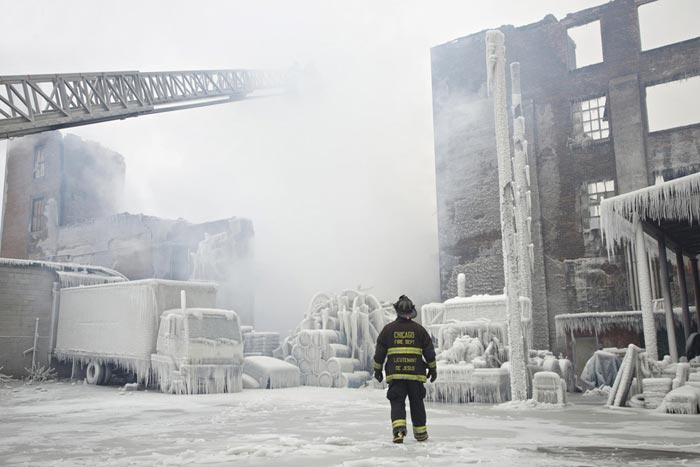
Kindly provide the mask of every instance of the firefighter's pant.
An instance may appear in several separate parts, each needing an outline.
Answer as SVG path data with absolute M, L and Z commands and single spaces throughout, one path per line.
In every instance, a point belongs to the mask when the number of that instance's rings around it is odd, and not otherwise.
M 423 400 L 426 394 L 424 383 L 417 381 L 395 379 L 390 382 L 388 387 L 387 396 L 391 404 L 391 411 L 392 429 L 394 436 L 400 431 L 407 432 L 406 423 L 406 413 L 405 400 L 408 395 L 414 435 L 418 435 L 426 433 L 426 414 Z

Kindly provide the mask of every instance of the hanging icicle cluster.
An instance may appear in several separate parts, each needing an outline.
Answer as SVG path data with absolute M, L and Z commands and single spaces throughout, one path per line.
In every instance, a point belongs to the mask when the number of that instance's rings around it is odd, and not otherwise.
M 608 250 L 612 251 L 616 244 L 619 245 L 626 241 L 634 241 L 634 232 L 631 222 L 637 217 L 643 221 L 658 222 L 666 220 L 686 221 L 690 224 L 700 221 L 700 172 L 680 178 L 601 201 L 600 210 L 601 233 L 603 233 Z
M 383 306 L 374 296 L 351 290 L 346 290 L 334 296 L 322 293 L 316 294 L 312 299 L 305 317 L 291 336 L 287 337 L 275 352 L 275 356 L 300 367 L 302 384 L 310 386 L 333 387 L 358 387 L 370 380 L 373 366 L 373 358 L 378 334 L 387 323 L 395 319 L 395 314 L 391 308 Z
M 638 310 L 632 311 L 598 312 L 566 314 L 559 315 L 555 317 L 556 334 L 558 339 L 563 339 L 572 332 L 577 333 L 594 333 L 600 335 L 615 329 L 622 329 L 638 333 L 642 333 L 643 329 L 642 312 Z M 655 325 L 657 329 L 666 329 L 665 315 L 663 310 L 654 310 Z M 676 319 L 680 320 L 682 310 L 679 308 L 674 308 Z

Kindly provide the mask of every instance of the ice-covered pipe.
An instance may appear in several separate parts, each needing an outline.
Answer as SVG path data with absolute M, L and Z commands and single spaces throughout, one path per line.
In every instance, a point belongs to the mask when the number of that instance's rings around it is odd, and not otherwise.
M 466 277 L 464 273 L 459 273 L 457 277 L 457 288 L 458 292 L 457 293 L 458 297 L 466 297 Z

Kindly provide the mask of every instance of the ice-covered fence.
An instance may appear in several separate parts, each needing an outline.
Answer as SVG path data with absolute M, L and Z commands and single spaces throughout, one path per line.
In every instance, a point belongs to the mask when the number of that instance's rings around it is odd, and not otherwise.
M 442 402 L 453 402 L 500 403 L 510 401 L 510 376 L 507 368 L 476 369 L 472 364 L 438 364 L 438 370 L 439 378 L 433 383 L 426 383 L 426 397 L 429 401 Z
M 307 312 L 295 331 L 283 341 L 279 348 L 275 350 L 275 356 L 300 367 L 302 384 L 311 386 L 334 387 L 359 387 L 370 379 L 373 366 L 373 358 L 377 337 L 384 325 L 395 318 L 393 312 L 386 308 L 373 296 L 350 290 L 346 290 L 337 295 L 316 294 L 312 299 Z
M 300 369 L 294 365 L 271 357 L 263 356 L 250 356 L 245 358 L 243 366 L 243 373 L 253 378 L 257 383 L 259 388 L 277 389 L 282 388 L 296 387 L 300 385 Z
M 476 295 L 468 297 L 455 297 L 447 300 L 443 303 L 429 303 L 421 307 L 421 316 L 422 324 L 426 326 L 445 323 L 451 320 L 458 321 L 476 321 L 481 319 L 485 319 L 493 321 L 506 321 L 506 301 L 507 299 L 505 295 Z

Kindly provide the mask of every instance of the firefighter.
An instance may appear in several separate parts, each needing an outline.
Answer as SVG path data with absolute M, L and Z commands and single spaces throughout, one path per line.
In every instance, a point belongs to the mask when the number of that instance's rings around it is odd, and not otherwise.
M 387 397 L 390 401 L 393 439 L 393 443 L 402 443 L 407 433 L 405 400 L 408 395 L 414 436 L 417 441 L 424 441 L 428 439 L 426 424 L 426 414 L 423 400 L 425 396 L 426 369 L 431 382 L 436 381 L 437 373 L 434 347 L 430 335 L 421 325 L 411 320 L 418 316 L 414 303 L 403 294 L 393 306 L 397 314 L 397 319 L 383 328 L 378 337 L 374 359 L 374 376 L 380 383 L 384 379 L 382 370 L 386 358 L 386 378 L 388 385 Z

